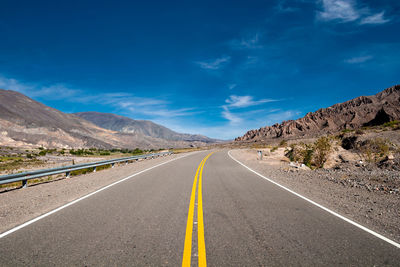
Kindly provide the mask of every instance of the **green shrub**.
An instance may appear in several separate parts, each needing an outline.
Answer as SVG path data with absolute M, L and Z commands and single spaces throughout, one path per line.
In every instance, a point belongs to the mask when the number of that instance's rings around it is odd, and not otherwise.
M 345 133 L 347 133 L 355 131 L 352 129 L 344 129 L 340 132 Z
M 274 152 L 279 148 L 276 146 L 274 147 L 270 150 L 270 152 Z
M 282 140 L 279 144 L 280 147 L 286 147 L 287 145 L 287 141 L 286 140 Z
M 375 138 L 377 139 L 372 139 L 364 141 L 365 142 L 360 143 L 358 148 L 361 153 L 366 160 L 371 163 L 373 162 L 377 162 L 381 160 L 389 154 L 390 148 L 390 144 L 388 140 L 380 138 Z
M 314 163 L 317 169 L 318 168 L 322 168 L 328 157 L 331 147 L 330 139 L 327 137 L 320 137 L 314 144 Z
M 331 143 L 329 137 L 322 137 L 312 144 L 306 144 L 302 143 L 298 144 L 292 144 L 289 149 L 285 151 L 285 155 L 292 161 L 302 163 L 312 169 L 317 168 L 322 168 L 327 159 L 331 149 Z

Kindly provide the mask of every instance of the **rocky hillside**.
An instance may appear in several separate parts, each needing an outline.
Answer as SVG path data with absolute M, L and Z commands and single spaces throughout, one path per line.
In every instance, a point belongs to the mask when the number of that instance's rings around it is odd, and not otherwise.
M 19 147 L 35 147 L 42 146 L 48 148 L 88 148 L 92 147 L 103 148 L 132 148 L 151 149 L 177 147 L 200 146 L 205 144 L 205 142 L 195 141 L 173 141 L 146 135 L 140 132 L 121 132 L 100 127 L 78 116 L 71 114 L 67 114 L 38 102 L 20 93 L 13 91 L 0 89 L 0 146 Z
M 365 126 L 379 125 L 394 120 L 400 120 L 400 85 L 396 85 L 385 90 L 375 95 L 369 96 L 361 96 L 346 102 L 337 104 L 327 108 L 323 108 L 316 111 L 308 113 L 302 118 L 295 120 L 284 121 L 283 123 L 265 127 L 255 130 L 251 130 L 241 137 L 236 138 L 235 141 L 240 141 L 261 140 L 280 137 L 285 138 L 312 137 L 323 134 L 331 134 L 346 129 L 356 129 Z
M 140 134 L 156 138 L 159 138 L 171 141 L 187 141 L 192 142 L 196 141 L 208 143 L 212 143 L 216 141 L 216 140 L 200 135 L 184 134 L 175 132 L 161 125 L 145 120 L 134 120 L 130 118 L 109 113 L 89 112 L 81 112 L 79 113 L 75 113 L 74 115 L 78 116 L 100 127 L 107 129 L 124 133 Z

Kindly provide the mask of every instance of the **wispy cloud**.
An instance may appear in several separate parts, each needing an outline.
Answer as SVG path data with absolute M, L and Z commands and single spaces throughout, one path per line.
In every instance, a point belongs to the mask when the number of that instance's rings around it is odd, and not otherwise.
M 243 38 L 239 40 L 238 39 L 232 40 L 229 44 L 232 49 L 258 49 L 263 48 L 263 45 L 259 43 L 262 36 L 262 34 L 258 32 L 254 34 L 247 37 L 248 38 Z
M 323 11 L 319 11 L 316 16 L 321 20 L 326 21 L 337 20 L 343 22 L 348 22 L 357 20 L 360 16 L 360 12 L 355 6 L 355 1 L 351 0 L 322 0 Z
M 43 85 L 31 83 L 22 82 L 15 79 L 5 77 L 0 75 L 0 88 L 17 91 L 22 93 L 30 97 L 46 100 L 61 100 L 65 102 L 88 104 L 95 104 L 113 107 L 115 111 L 121 112 L 127 114 L 132 114 L 138 116 L 144 116 L 152 118 L 161 117 L 176 117 L 193 115 L 202 112 L 191 108 L 170 108 L 171 103 L 163 99 L 143 97 L 124 92 L 89 94 L 81 90 L 71 88 L 64 84 Z
M 273 99 L 269 99 L 253 100 L 255 99 L 251 96 L 244 96 L 230 95 L 229 98 L 224 101 L 229 105 L 227 105 L 228 107 L 237 108 L 241 108 L 258 105 L 270 102 L 278 101 Z
M 244 121 L 249 119 L 254 120 L 254 115 L 257 113 L 269 113 L 265 110 L 247 110 L 240 112 L 234 112 L 235 109 L 241 109 L 253 106 L 261 105 L 265 103 L 277 101 L 272 99 L 264 99 L 256 100 L 251 96 L 243 96 L 231 95 L 225 100 L 225 104 L 222 107 L 222 111 L 221 116 L 227 120 L 228 120 L 230 125 L 238 125 L 243 123 Z
M 289 13 L 298 11 L 299 9 L 288 5 L 286 0 L 280 0 L 276 6 L 275 5 L 275 10 L 280 13 Z
M 386 23 L 390 21 L 390 19 L 385 19 L 384 16 L 384 11 L 381 12 L 373 15 L 368 16 L 364 18 L 360 21 L 360 24 L 382 24 Z
M 223 110 L 221 114 L 223 118 L 227 119 L 231 124 L 236 125 L 241 123 L 242 122 L 242 118 L 239 117 L 239 116 L 232 113 L 227 106 L 223 106 Z
M 374 14 L 373 15 L 369 8 L 364 6 L 361 8 L 358 7 L 356 0 L 321 0 L 320 3 L 322 3 L 322 11 L 317 11 L 317 19 L 324 21 L 334 21 L 342 23 L 359 21 L 357 22 L 361 25 L 366 24 L 383 24 L 389 22 L 390 19 L 384 19 L 384 11 Z
M 353 64 L 358 64 L 363 63 L 372 59 L 374 57 L 370 55 L 367 55 L 363 56 L 353 57 L 345 60 L 346 63 Z
M 21 83 L 17 80 L 16 79 L 8 78 L 1 76 L 0 77 L 0 88 L 8 90 L 12 90 L 20 92 L 23 92 L 28 90 L 33 87 L 32 86 L 25 84 Z
M 298 111 L 292 110 L 288 110 L 284 111 L 280 110 L 256 110 L 237 114 L 232 112 L 228 109 L 223 111 L 222 116 L 228 120 L 228 124 L 223 126 L 213 127 L 198 131 L 206 135 L 211 136 L 219 136 L 222 138 L 229 139 L 237 137 L 245 134 L 248 130 L 255 129 L 266 126 L 281 122 L 286 120 L 293 119 L 300 114 Z
M 229 62 L 231 58 L 230 56 L 224 56 L 216 59 L 205 61 L 200 61 L 194 62 L 202 68 L 208 70 L 217 70 L 221 68 Z
M 234 84 L 230 84 L 229 83 L 228 88 L 231 90 L 237 87 L 237 84 L 233 83 Z
M 37 84 L 22 82 L 18 80 L 12 78 L 8 78 L 0 75 L 0 87 L 9 90 L 13 90 L 27 95 L 31 97 L 45 98 L 51 100 L 57 100 L 79 96 L 82 92 L 76 89 L 72 89 L 62 84 L 56 84 L 41 86 Z

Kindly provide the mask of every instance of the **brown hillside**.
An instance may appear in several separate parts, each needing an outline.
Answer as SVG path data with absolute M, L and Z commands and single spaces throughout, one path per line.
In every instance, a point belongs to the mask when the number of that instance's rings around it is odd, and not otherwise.
M 292 120 L 284 121 L 280 124 L 275 124 L 271 126 L 267 126 L 256 130 L 251 130 L 241 137 L 236 138 L 235 141 L 244 141 L 283 137 L 284 138 L 313 137 L 318 135 L 335 133 L 344 129 L 355 129 L 364 126 L 368 126 L 379 125 L 386 122 L 400 119 L 400 85 L 396 85 L 385 90 L 375 95 L 369 96 L 361 96 L 343 103 L 336 104 L 330 107 L 320 109 L 314 112 L 307 113 L 304 117 L 296 120 Z

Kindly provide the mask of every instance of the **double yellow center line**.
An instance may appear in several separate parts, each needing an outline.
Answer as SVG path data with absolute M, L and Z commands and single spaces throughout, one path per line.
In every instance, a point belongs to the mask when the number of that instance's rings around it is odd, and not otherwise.
M 202 160 L 197 169 L 193 184 L 190 201 L 189 208 L 187 223 L 185 240 L 183 257 L 182 264 L 183 267 L 190 267 L 191 262 L 192 238 L 193 226 L 193 222 L 195 202 L 197 179 L 198 181 L 198 192 L 197 196 L 198 202 L 197 208 L 198 244 L 198 266 L 206 266 L 206 255 L 204 235 L 203 207 L 202 194 L 202 176 L 204 165 L 207 160 L 214 152 L 211 152 Z

